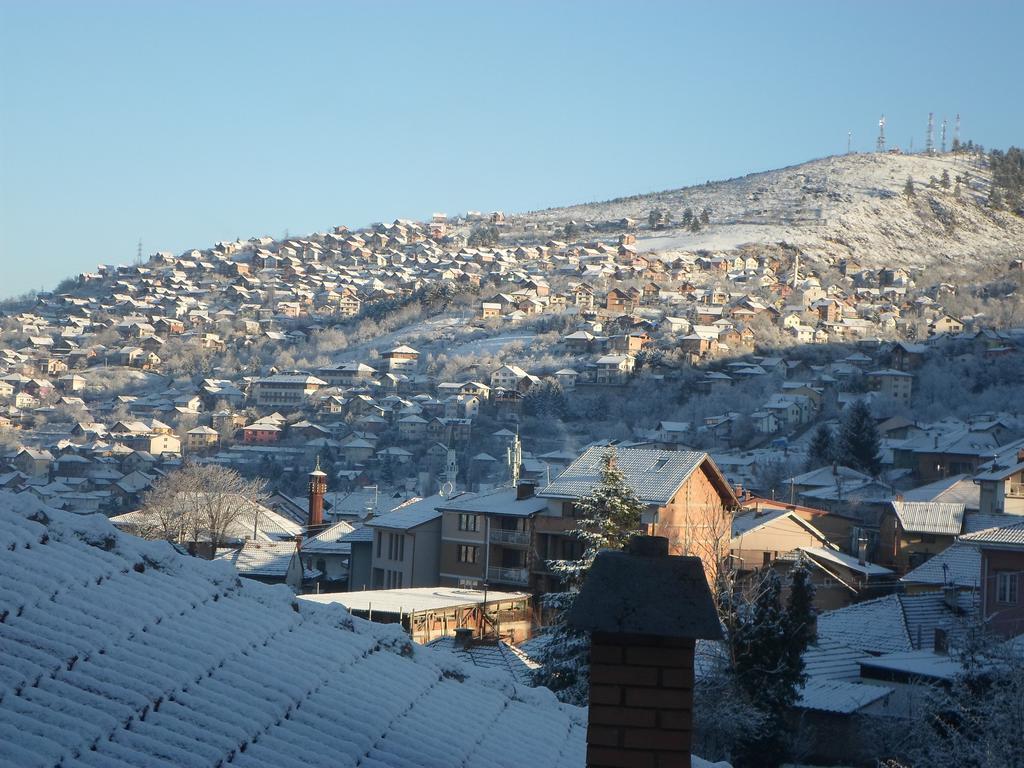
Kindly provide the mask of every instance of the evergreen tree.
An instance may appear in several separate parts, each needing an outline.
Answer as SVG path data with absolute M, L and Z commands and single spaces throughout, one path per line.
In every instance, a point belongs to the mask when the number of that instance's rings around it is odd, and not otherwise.
M 688 227 L 689 231 L 694 232 L 699 232 L 702 228 L 700 220 L 698 217 L 692 217 Z
M 540 417 L 557 418 L 561 419 L 566 415 L 568 404 L 562 387 L 558 381 L 550 379 L 545 379 L 533 385 L 522 398 L 522 407 L 525 414 Z
M 682 222 L 683 226 L 689 226 L 693 219 L 694 215 L 692 208 L 686 207 L 683 212 L 682 217 Z
M 881 470 L 880 455 L 880 440 L 877 428 L 867 403 L 863 400 L 858 400 L 851 405 L 843 416 L 835 449 L 836 460 L 844 465 L 876 477 Z
M 941 174 L 940 181 L 941 186 L 945 189 L 949 189 L 950 185 L 950 177 L 948 171 L 944 169 Z
M 624 474 L 616 466 L 614 449 L 605 454 L 599 483 L 588 496 L 581 498 L 576 504 L 578 523 L 572 534 L 584 547 L 579 560 L 549 561 L 548 565 L 562 580 L 570 591 L 545 595 L 544 607 L 557 611 L 557 618 L 542 632 L 549 638 L 540 654 L 541 665 L 534 675 L 536 683 L 548 687 L 564 702 L 581 705 L 586 705 L 589 688 L 589 635 L 570 627 L 563 621 L 598 553 L 603 549 L 621 549 L 631 536 L 642 532 L 641 516 L 644 506 L 627 483 Z
M 784 661 L 787 657 L 784 617 L 781 601 L 781 583 L 775 571 L 769 568 L 764 574 L 753 602 L 730 633 L 730 642 L 735 674 L 740 688 L 766 718 L 761 729 L 748 735 L 737 744 L 734 765 L 738 768 L 753 766 L 778 766 L 786 756 L 784 711 L 796 701 L 795 686 L 784 673 Z
M 823 423 L 818 426 L 808 450 L 807 470 L 809 471 L 828 464 L 834 460 L 834 437 L 832 431 L 827 424 Z
M 908 176 L 908 177 L 905 183 L 903 192 L 908 199 L 915 196 L 915 187 L 914 182 L 912 177 Z
M 711 209 L 708 207 L 704 207 L 701 212 L 700 217 L 701 223 L 706 225 L 709 224 L 710 220 Z

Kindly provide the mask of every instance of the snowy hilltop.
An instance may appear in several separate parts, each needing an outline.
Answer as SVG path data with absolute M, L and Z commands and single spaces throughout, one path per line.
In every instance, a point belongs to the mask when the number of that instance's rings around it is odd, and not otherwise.
M 876 153 L 826 157 L 793 166 L 687 188 L 511 216 L 508 224 L 541 227 L 571 220 L 582 222 L 612 221 L 628 218 L 646 222 L 652 208 L 666 209 L 678 224 L 681 211 L 710 209 L 713 226 L 698 232 L 667 228 L 658 236 L 637 239 L 637 251 L 726 250 L 749 244 L 787 242 L 820 259 L 853 258 L 866 267 L 882 267 L 897 263 L 907 268 L 924 268 L 937 261 L 1000 258 L 1024 253 L 1024 219 L 1007 212 L 989 210 L 984 204 L 990 194 L 992 175 L 984 160 L 968 153 L 920 154 L 911 155 Z M 909 178 L 917 193 L 910 199 L 904 194 Z

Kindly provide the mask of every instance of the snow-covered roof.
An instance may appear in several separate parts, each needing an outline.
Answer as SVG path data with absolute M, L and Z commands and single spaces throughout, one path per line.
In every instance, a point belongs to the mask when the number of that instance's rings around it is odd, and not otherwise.
M 819 638 L 833 640 L 870 653 L 891 653 L 930 647 L 937 628 L 944 628 L 953 641 L 962 633 L 967 623 L 973 620 L 978 610 L 977 594 L 973 592 L 962 592 L 952 596 L 956 600 L 954 605 L 947 604 L 947 597 L 940 591 L 911 595 L 893 594 L 819 614 L 817 627 Z
M 956 542 L 907 573 L 901 578 L 901 582 L 909 584 L 923 584 L 941 586 L 948 585 L 978 588 L 980 583 L 981 569 L 981 555 L 979 547 L 968 543 Z
M 893 501 L 892 506 L 903 529 L 907 532 L 946 535 L 959 535 L 962 528 L 965 505 L 961 503 L 923 501 Z
M 980 486 L 974 483 L 971 475 L 961 474 L 941 479 L 928 484 L 903 492 L 904 501 L 930 501 L 950 503 L 963 503 L 968 510 L 978 510 L 980 501 Z
M 1017 523 L 997 526 L 961 536 L 961 541 L 967 541 L 988 546 L 1017 548 L 1024 547 L 1024 520 Z
M 357 620 L 338 607 L 295 600 L 289 589 L 240 579 L 229 565 L 180 556 L 167 543 L 147 542 L 118 532 L 101 516 L 76 516 L 43 507 L 31 499 L 0 494 L 0 608 L 6 617 L 0 628 L 0 756 L 20 768 L 74 764 L 109 767 L 152 766 L 205 767 L 221 763 L 239 767 L 314 768 L 342 765 L 411 766 L 470 765 L 553 767 L 585 765 L 585 710 L 560 704 L 549 691 L 518 685 L 502 673 L 470 665 L 412 644 L 400 628 Z
M 893 689 L 887 687 L 823 678 L 809 678 L 799 692 L 797 707 L 807 709 L 845 714 L 851 714 L 874 702 L 886 697 L 892 693 Z
M 373 590 L 363 590 L 355 592 L 300 595 L 299 599 L 319 603 L 337 603 L 351 610 L 391 613 L 439 610 L 447 608 L 529 598 L 528 593 L 519 593 L 439 587 Z
M 829 564 L 841 566 L 866 576 L 880 576 L 893 575 L 893 570 L 868 562 L 861 564 L 857 558 L 836 550 L 820 547 L 800 547 L 799 549 L 811 557 Z
M 671 451 L 630 448 L 619 448 L 614 451 L 616 467 L 624 474 L 627 482 L 639 499 L 649 504 L 666 505 L 693 472 L 706 461 L 714 467 L 707 453 L 691 451 Z M 567 468 L 538 495 L 548 498 L 579 498 L 587 496 L 598 486 L 605 456 L 609 448 L 596 446 L 590 448 Z M 716 467 L 713 474 L 719 474 Z
M 457 496 L 450 501 L 439 505 L 442 510 L 519 517 L 528 517 L 546 509 L 546 502 L 543 498 L 532 496 L 522 499 L 517 499 L 517 488 L 503 487 L 493 490 L 480 493 L 468 493 Z
M 510 675 L 516 682 L 526 685 L 533 685 L 533 673 L 540 665 L 520 650 L 502 641 L 493 642 L 471 642 L 468 646 L 464 645 L 453 636 L 444 636 L 427 644 L 429 648 L 451 652 L 465 662 L 475 666 L 502 670 Z
M 424 498 L 418 498 L 404 503 L 392 511 L 366 521 L 365 525 L 372 528 L 376 527 L 403 530 L 408 530 L 440 518 L 441 514 L 438 508 L 446 501 L 445 497 L 437 495 Z
M 230 548 L 218 549 L 214 559 L 231 563 L 242 575 L 265 578 L 286 578 L 292 560 L 296 555 L 297 551 L 295 542 L 258 542 L 248 541 L 238 548 Z M 316 571 L 306 570 L 302 577 L 312 579 L 319 575 Z
M 339 521 L 316 535 L 302 542 L 301 547 L 302 554 L 351 554 L 351 541 L 347 539 L 348 534 L 354 532 L 354 526 L 345 521 Z

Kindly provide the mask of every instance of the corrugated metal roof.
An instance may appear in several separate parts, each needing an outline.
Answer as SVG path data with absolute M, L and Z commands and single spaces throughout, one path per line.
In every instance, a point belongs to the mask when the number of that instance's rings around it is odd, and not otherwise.
M 599 483 L 604 458 L 609 450 L 614 450 L 617 468 L 623 472 L 628 484 L 643 502 L 660 506 L 668 503 L 680 487 L 692 473 L 705 459 L 710 460 L 706 453 L 690 451 L 673 451 L 642 449 L 610 449 L 606 447 L 592 447 L 571 464 L 550 484 L 539 495 L 543 497 L 562 498 L 579 498 L 589 495 Z
M 921 501 L 893 501 L 892 505 L 903 529 L 908 532 L 944 535 L 960 535 L 962 528 L 965 506 L 961 503 Z

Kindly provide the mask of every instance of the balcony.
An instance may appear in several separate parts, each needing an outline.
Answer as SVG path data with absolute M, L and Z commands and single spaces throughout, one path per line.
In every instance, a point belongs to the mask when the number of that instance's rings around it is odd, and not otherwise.
M 511 568 L 495 567 L 493 566 L 488 569 L 488 581 L 494 583 L 506 583 L 526 586 L 529 581 L 529 573 L 527 569 L 523 568 Z
M 489 537 L 489 541 L 494 544 L 521 546 L 529 546 L 530 542 L 530 534 L 524 531 L 495 528 L 491 528 Z

